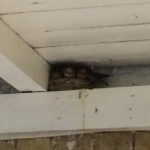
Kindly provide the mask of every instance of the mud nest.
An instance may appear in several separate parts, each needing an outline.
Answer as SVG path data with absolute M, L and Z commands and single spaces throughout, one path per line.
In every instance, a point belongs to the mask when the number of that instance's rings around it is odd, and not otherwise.
M 107 78 L 110 75 L 104 74 L 100 74 L 94 71 L 91 66 L 78 63 L 58 63 L 52 65 L 51 74 L 49 82 L 49 91 L 62 91 L 69 90 L 84 89 L 103 88 L 104 88 L 108 87 Z

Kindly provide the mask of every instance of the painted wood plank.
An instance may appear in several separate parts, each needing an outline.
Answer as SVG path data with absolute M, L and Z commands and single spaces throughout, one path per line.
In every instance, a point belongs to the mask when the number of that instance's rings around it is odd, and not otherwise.
M 9 83 L 17 89 L 21 91 L 30 91 L 28 90 L 35 91 L 43 91 L 47 90 L 48 81 L 49 75 L 49 66 L 47 62 L 40 56 L 30 47 L 16 34 L 5 24 L 0 20 L 0 70 L 0 76 Z
M 93 28 L 97 27 L 114 26 L 119 26 L 133 24 L 145 24 L 150 23 L 150 16 L 149 12 L 150 4 L 137 4 L 133 5 L 128 5 L 113 7 L 92 8 L 84 9 L 71 10 L 51 11 L 42 12 L 24 13 L 18 14 L 2 15 L 1 18 L 14 30 L 18 33 L 24 33 L 43 32 L 59 30 L 77 29 L 84 28 Z
M 53 1 L 45 0 L 46 1 L 38 0 L 28 0 L 24 1 L 12 0 L 0 0 L 0 14 L 15 13 L 25 12 L 42 11 L 54 10 L 71 9 L 76 9 L 92 7 L 97 7 L 110 6 L 121 5 L 139 3 L 149 3 L 150 1 L 150 0 L 124 0 L 126 1 L 120 0 L 113 0 L 115 1 L 109 0 L 100 0 L 102 1 L 96 0 L 75 0 L 77 1 L 71 0 L 57 0 Z
M 150 41 L 141 41 L 137 42 L 129 42 L 109 43 L 101 43 L 97 44 L 81 45 L 64 46 L 56 47 L 49 47 L 36 49 L 37 52 L 45 59 L 50 62 L 61 61 L 89 61 L 98 62 L 102 65 L 120 65 L 143 64 L 150 64 L 150 48 L 149 50 L 150 45 Z
M 72 91 L 39 93 L 21 94 L 4 95 L 0 95 L 0 120 L 1 124 L 0 129 L 0 139 L 18 138 L 33 137 L 49 136 L 60 133 L 59 135 L 67 133 L 67 134 L 72 130 L 77 133 L 81 132 L 96 131 L 104 131 L 115 130 L 119 131 L 126 130 L 146 130 L 150 129 L 150 118 L 149 114 L 150 100 L 149 89 L 150 91 L 150 86 L 142 86 L 140 87 L 111 88 L 104 89 L 84 90 L 78 90 Z
M 0 123 L 1 121 L 0 132 L 4 135 L 0 136 L 0 139 L 3 139 L 3 136 L 8 138 L 12 134 L 14 134 L 14 139 L 17 132 L 20 137 L 24 134 L 29 138 L 29 136 L 37 136 L 41 134 L 44 136 L 44 134 L 51 134 L 49 135 L 56 133 L 61 130 L 63 135 L 63 131 L 67 131 L 78 130 L 83 129 L 83 111 L 84 111 L 83 107 L 82 102 L 79 98 L 79 91 L 74 91 L 70 92 L 60 92 L 40 93 L 24 94 L 4 95 L 0 95 L 0 103 L 3 108 L 0 110 L 1 112 L 6 111 L 3 118 L 0 115 Z M 7 110 L 3 107 L 7 105 L 9 105 L 8 106 Z M 9 121 L 10 122 L 12 122 L 10 127 Z M 12 105 L 16 107 L 11 107 Z M 19 114 L 17 113 L 21 111 Z M 7 133 L 10 132 L 11 134 Z
M 21 34 L 20 35 L 23 39 L 33 47 L 46 47 L 53 46 L 74 45 L 78 45 L 98 43 L 120 42 L 123 41 L 123 42 L 130 41 L 135 41 L 150 40 L 150 24 L 146 24 L 148 25 L 142 25 L 124 26 L 104 28 L 97 28 L 74 30 L 69 30 L 53 32 L 44 32 Z
M 141 87 L 120 88 L 120 89 L 116 88 L 112 88 L 105 90 L 94 90 L 93 92 L 89 93 L 86 99 L 85 106 L 85 129 L 101 129 L 110 129 L 117 128 L 115 129 L 122 127 L 122 129 L 127 130 L 149 130 L 150 128 L 150 122 L 147 120 L 150 120 L 150 116 L 148 114 L 149 107 L 150 101 L 150 97 L 148 93 L 149 93 L 150 88 L 149 86 Z M 95 98 L 93 98 L 93 95 L 95 95 Z

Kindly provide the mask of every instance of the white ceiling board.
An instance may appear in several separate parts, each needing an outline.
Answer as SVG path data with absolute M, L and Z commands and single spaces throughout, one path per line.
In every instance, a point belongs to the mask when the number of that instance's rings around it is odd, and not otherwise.
M 52 32 L 44 32 L 32 33 L 20 34 L 20 35 L 27 43 L 33 47 L 44 47 L 53 46 L 72 45 L 87 44 L 98 43 L 127 41 L 133 41 L 150 40 L 150 24 L 145 24 L 147 25 L 138 25 L 124 26 L 120 26 L 105 28 L 94 28 L 86 29 L 72 30 L 68 30 Z
M 0 0 L 0 14 L 15 13 L 25 12 L 42 11 L 53 10 L 70 9 L 80 8 L 93 7 L 109 6 L 122 5 L 126 4 L 143 3 L 149 3 L 150 1 L 150 0 L 112 0 L 75 0 L 50 0 L 29 0 Z
M 129 64 L 127 65 L 136 64 L 150 64 L 150 41 L 141 41 L 137 42 L 129 42 L 109 43 L 102 43 L 96 44 L 82 45 L 62 46 L 58 47 L 54 47 L 40 48 L 35 50 L 44 58 L 48 61 L 50 62 L 61 61 L 91 61 L 95 62 L 98 61 L 102 64 L 107 65 L 111 65 L 115 64 L 118 65 Z
M 83 28 L 92 28 L 97 27 L 112 26 L 116 26 L 134 24 L 141 24 L 150 23 L 150 14 L 149 12 L 150 4 L 137 4 L 133 5 L 128 5 L 113 7 L 92 8 L 86 9 L 71 10 L 53 11 L 44 12 L 32 13 L 27 13 L 8 15 L 2 15 L 1 17 L 12 29 L 18 33 L 25 33 L 42 32 L 60 30 L 76 29 Z

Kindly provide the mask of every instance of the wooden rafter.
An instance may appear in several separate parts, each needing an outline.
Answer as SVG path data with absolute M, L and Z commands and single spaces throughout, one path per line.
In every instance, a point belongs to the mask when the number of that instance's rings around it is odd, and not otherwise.
M 0 21 L 0 77 L 1 77 L 16 88 L 21 91 L 46 91 L 47 89 L 49 74 L 49 66 L 47 62 L 40 56 L 28 45 L 14 32 L 1 20 Z

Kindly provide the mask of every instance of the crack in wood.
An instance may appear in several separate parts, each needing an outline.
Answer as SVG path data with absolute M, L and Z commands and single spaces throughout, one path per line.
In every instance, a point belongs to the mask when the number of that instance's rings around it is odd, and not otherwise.
M 128 42 L 126 43 L 131 42 L 137 42 L 150 41 L 150 39 L 143 39 L 141 40 L 131 40 L 121 41 L 107 42 L 102 42 L 90 43 L 76 44 L 72 44 L 68 45 L 70 44 L 66 45 L 62 45 L 52 46 L 38 47 L 32 47 L 35 49 L 39 49 L 51 47 L 64 47 L 68 46 L 66 47 L 71 46 L 76 46 L 89 45 L 103 44 L 116 43 L 123 43 Z

